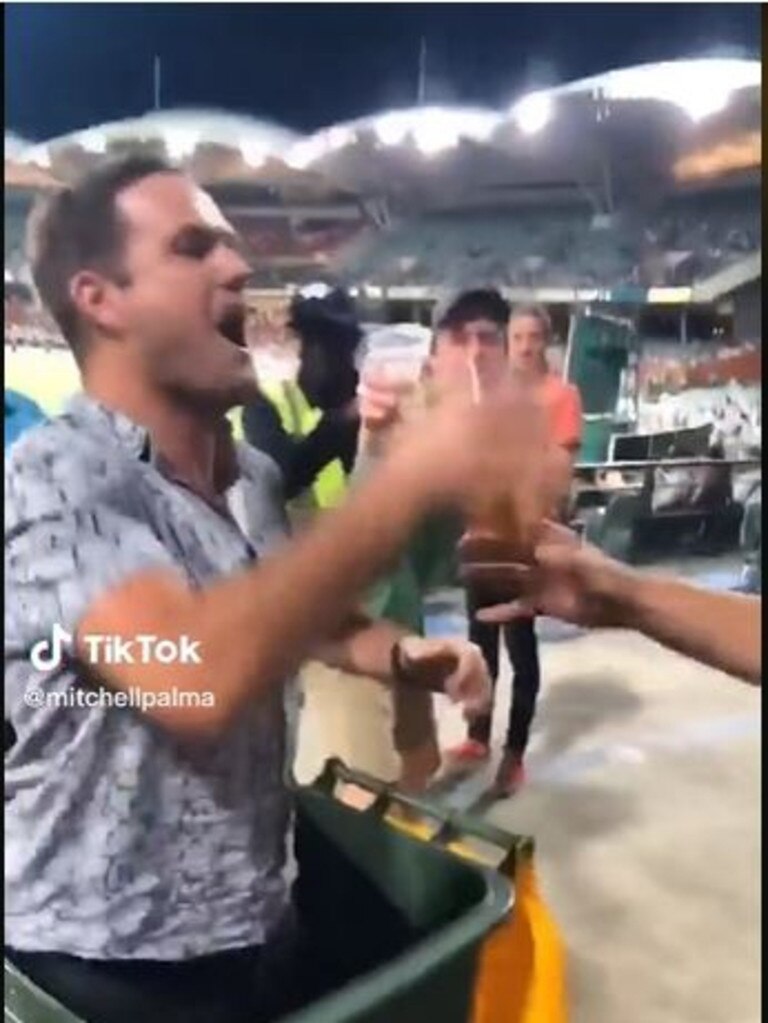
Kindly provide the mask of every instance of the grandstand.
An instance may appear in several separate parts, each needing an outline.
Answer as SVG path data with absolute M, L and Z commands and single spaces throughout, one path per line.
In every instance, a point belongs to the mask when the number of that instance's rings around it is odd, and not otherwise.
M 163 112 L 96 128 L 27 148 L 14 139 L 14 162 L 6 161 L 6 280 L 27 280 L 22 253 L 23 223 L 34 193 L 68 179 L 111 154 L 138 147 L 180 161 L 210 190 L 245 237 L 253 262 L 251 301 L 257 306 L 278 301 L 298 285 L 321 276 L 355 287 L 373 321 L 428 321 L 431 304 L 446 289 L 479 282 L 497 284 L 512 300 L 539 300 L 550 306 L 562 341 L 575 308 L 605 309 L 630 318 L 647 342 L 684 343 L 690 355 L 698 342 L 757 344 L 761 341 L 760 66 L 756 61 L 700 60 L 624 69 L 527 96 L 508 110 L 433 107 L 385 112 L 302 137 L 276 126 L 208 111 Z M 27 312 L 32 330 L 6 324 L 6 340 L 56 344 L 39 324 L 39 314 Z M 278 335 L 271 313 L 267 333 Z
M 27 150 L 26 166 L 36 161 L 63 181 L 110 154 L 138 147 L 181 161 L 208 187 L 241 229 L 253 255 L 255 287 L 289 287 L 321 274 L 374 290 L 416 289 L 412 297 L 434 298 L 437 290 L 466 281 L 491 281 L 520 295 L 559 291 L 552 301 L 581 301 L 581 292 L 600 292 L 599 300 L 640 302 L 643 289 L 691 288 L 760 253 L 760 69 L 756 61 L 694 60 L 624 69 L 527 96 L 507 111 L 436 107 L 384 112 L 302 138 L 277 126 L 208 111 L 164 112 L 94 128 Z M 26 165 L 17 143 L 17 166 Z
M 653 211 L 628 209 L 612 217 L 595 216 L 585 204 L 492 209 L 482 212 L 455 211 L 414 218 L 342 254 L 336 267 L 338 274 L 358 282 L 369 281 L 383 287 L 414 285 L 432 289 L 465 281 L 485 281 L 513 289 L 614 289 L 633 285 L 647 288 L 689 286 L 760 250 L 760 225 L 754 214 L 760 196 L 757 188 L 748 187 L 722 197 L 718 192 L 669 198 Z

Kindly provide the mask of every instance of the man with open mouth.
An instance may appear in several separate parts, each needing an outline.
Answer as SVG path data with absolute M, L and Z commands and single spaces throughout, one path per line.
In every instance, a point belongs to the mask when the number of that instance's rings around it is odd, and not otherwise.
M 213 201 L 182 173 L 155 158 L 136 156 L 106 165 L 49 200 L 32 229 L 35 285 L 76 356 L 84 387 L 63 415 L 28 431 L 6 460 L 5 712 L 17 737 L 6 757 L 6 954 L 41 987 L 89 1023 L 242 1022 L 274 1019 L 312 995 L 292 970 L 302 930 L 292 901 L 288 849 L 291 833 L 291 798 L 285 783 L 285 689 L 297 668 L 310 655 L 357 674 L 444 690 L 471 715 L 486 710 L 490 684 L 481 655 L 469 643 L 423 640 L 388 622 L 371 623 L 355 607 L 360 595 L 390 564 L 426 515 L 491 492 L 498 478 L 515 477 L 523 494 L 534 482 L 539 439 L 534 411 L 518 399 L 436 411 L 396 448 L 346 502 L 293 541 L 287 540 L 280 475 L 268 457 L 232 441 L 225 415 L 258 392 L 244 337 L 243 290 L 250 271 L 233 230 Z M 236 481 L 249 492 L 248 536 L 232 517 L 225 496 Z M 49 656 L 62 634 L 73 638 L 61 657 Z M 80 702 L 69 697 L 95 687 L 99 701 Z M 113 705 L 119 694 L 132 696 L 132 706 Z M 33 652 L 48 648 L 44 668 Z

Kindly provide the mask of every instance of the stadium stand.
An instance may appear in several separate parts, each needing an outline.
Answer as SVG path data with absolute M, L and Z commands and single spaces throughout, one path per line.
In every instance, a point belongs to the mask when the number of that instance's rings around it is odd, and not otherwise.
M 371 281 L 382 286 L 452 284 L 469 280 L 482 280 L 512 287 L 618 287 L 625 284 L 649 287 L 690 285 L 759 250 L 761 242 L 760 225 L 754 213 L 759 196 L 747 193 L 676 198 L 655 211 L 634 212 L 630 208 L 612 217 L 595 217 L 587 207 L 494 210 L 485 212 L 454 212 L 428 215 L 401 223 L 390 231 L 370 235 L 366 247 L 355 246 L 339 255 L 337 270 L 361 282 Z

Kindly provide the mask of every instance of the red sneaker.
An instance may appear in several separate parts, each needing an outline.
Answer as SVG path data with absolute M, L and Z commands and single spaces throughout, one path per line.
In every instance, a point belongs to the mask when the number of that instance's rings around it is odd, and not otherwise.
M 505 752 L 500 763 L 492 790 L 498 798 L 507 798 L 516 794 L 525 784 L 526 777 L 523 759 L 518 753 Z
M 476 740 L 468 739 L 463 743 L 447 752 L 447 758 L 450 763 L 456 767 L 467 766 L 467 767 L 487 761 L 490 757 L 491 752 L 489 746 Z

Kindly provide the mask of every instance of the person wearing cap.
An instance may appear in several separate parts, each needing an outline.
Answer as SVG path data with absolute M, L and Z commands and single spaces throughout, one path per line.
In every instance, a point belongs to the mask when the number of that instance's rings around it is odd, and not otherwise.
M 363 336 L 358 309 L 347 292 L 318 283 L 301 290 L 291 303 L 289 324 L 300 343 L 297 381 L 284 383 L 277 393 L 260 385 L 264 393 L 245 408 L 243 415 L 244 434 L 251 445 L 273 458 L 281 470 L 294 518 L 303 521 L 340 503 L 355 465 L 360 425 L 357 403 L 358 376 L 356 358 Z M 331 751 L 374 773 L 397 775 L 398 787 L 413 794 L 423 790 L 441 762 L 429 693 L 395 686 L 391 695 L 378 682 L 350 687 L 347 674 L 312 661 L 303 670 L 306 718 L 321 734 L 311 736 L 311 745 L 334 746 Z M 423 598 L 432 578 L 436 576 L 433 530 L 421 530 L 390 575 L 370 592 L 364 606 L 374 620 L 390 620 L 419 634 L 423 633 Z M 445 548 L 437 541 L 438 559 Z M 392 719 L 392 735 L 386 728 Z M 299 770 L 305 758 L 300 754 Z
M 434 338 L 429 370 L 433 388 L 438 395 L 467 384 L 468 369 L 472 384 L 482 390 L 490 389 L 508 371 L 535 394 L 545 410 L 550 442 L 549 488 L 553 505 L 547 512 L 554 517 L 562 517 L 570 489 L 574 458 L 581 441 L 581 403 L 577 389 L 549 372 L 546 361 L 546 347 L 551 337 L 551 323 L 545 310 L 537 306 L 521 306 L 512 310 L 497 290 L 477 287 L 439 301 L 433 315 Z M 513 696 L 502 758 L 493 787 L 496 796 L 513 795 L 524 781 L 523 760 L 536 707 L 541 676 L 533 618 L 516 618 L 503 624 L 479 620 L 477 604 L 471 589 L 468 594 L 469 638 L 482 649 L 494 683 L 498 677 L 500 628 L 503 633 L 513 669 Z M 377 433 L 392 426 L 398 419 L 399 399 L 384 383 L 367 383 L 365 401 L 360 403 L 364 431 Z M 471 722 L 467 740 L 447 753 L 454 768 L 486 762 L 490 757 L 492 712 Z M 447 550 L 447 543 L 458 544 L 459 532 L 445 539 L 444 560 L 455 560 L 455 551 Z
M 581 443 L 582 408 L 579 393 L 575 386 L 549 371 L 545 351 L 552 338 L 552 324 L 547 311 L 540 305 L 520 305 L 511 310 L 506 334 L 507 354 L 512 374 L 531 388 L 546 410 L 551 447 L 553 483 L 553 505 L 547 512 L 556 520 L 566 516 L 575 458 Z M 502 756 L 494 784 L 495 793 L 501 797 L 514 794 L 525 781 L 524 761 L 540 688 L 540 665 L 534 617 L 514 618 L 502 624 L 478 619 L 479 608 L 470 586 L 468 603 L 470 639 L 482 648 L 494 683 L 498 679 L 500 631 L 503 637 L 513 671 L 513 694 Z M 493 710 L 469 724 L 467 741 L 449 753 L 454 764 L 482 763 L 489 759 Z
M 505 333 L 510 307 L 500 294 L 493 289 L 477 288 L 448 297 L 437 305 L 433 315 L 433 333 L 431 349 L 425 368 L 426 383 L 438 401 L 471 387 L 473 379 L 483 388 L 490 388 L 506 371 Z M 454 517 L 439 516 L 425 524 L 402 555 L 397 571 L 375 586 L 372 598 L 377 613 L 398 619 L 403 610 L 410 609 L 409 627 L 423 628 L 423 600 L 430 590 L 458 583 L 457 548 L 464 524 Z M 412 760 L 413 770 L 408 780 L 413 788 L 424 787 L 441 764 L 430 694 L 416 695 L 402 693 L 402 706 L 395 705 L 395 729 L 399 748 L 419 750 Z M 373 375 L 364 375 L 359 397 L 362 426 L 358 467 L 363 472 L 365 462 L 381 452 L 384 445 L 396 441 L 396 432 L 402 414 L 401 397 L 387 380 Z
M 363 335 L 357 307 L 347 292 L 321 283 L 308 286 L 295 296 L 290 306 L 289 326 L 300 343 L 298 378 L 273 388 L 261 382 L 261 394 L 243 409 L 243 432 L 249 443 L 272 458 L 281 470 L 287 498 L 297 514 L 334 506 L 341 500 L 346 489 L 345 480 L 354 463 L 359 425 L 355 400 L 358 379 L 355 360 Z

